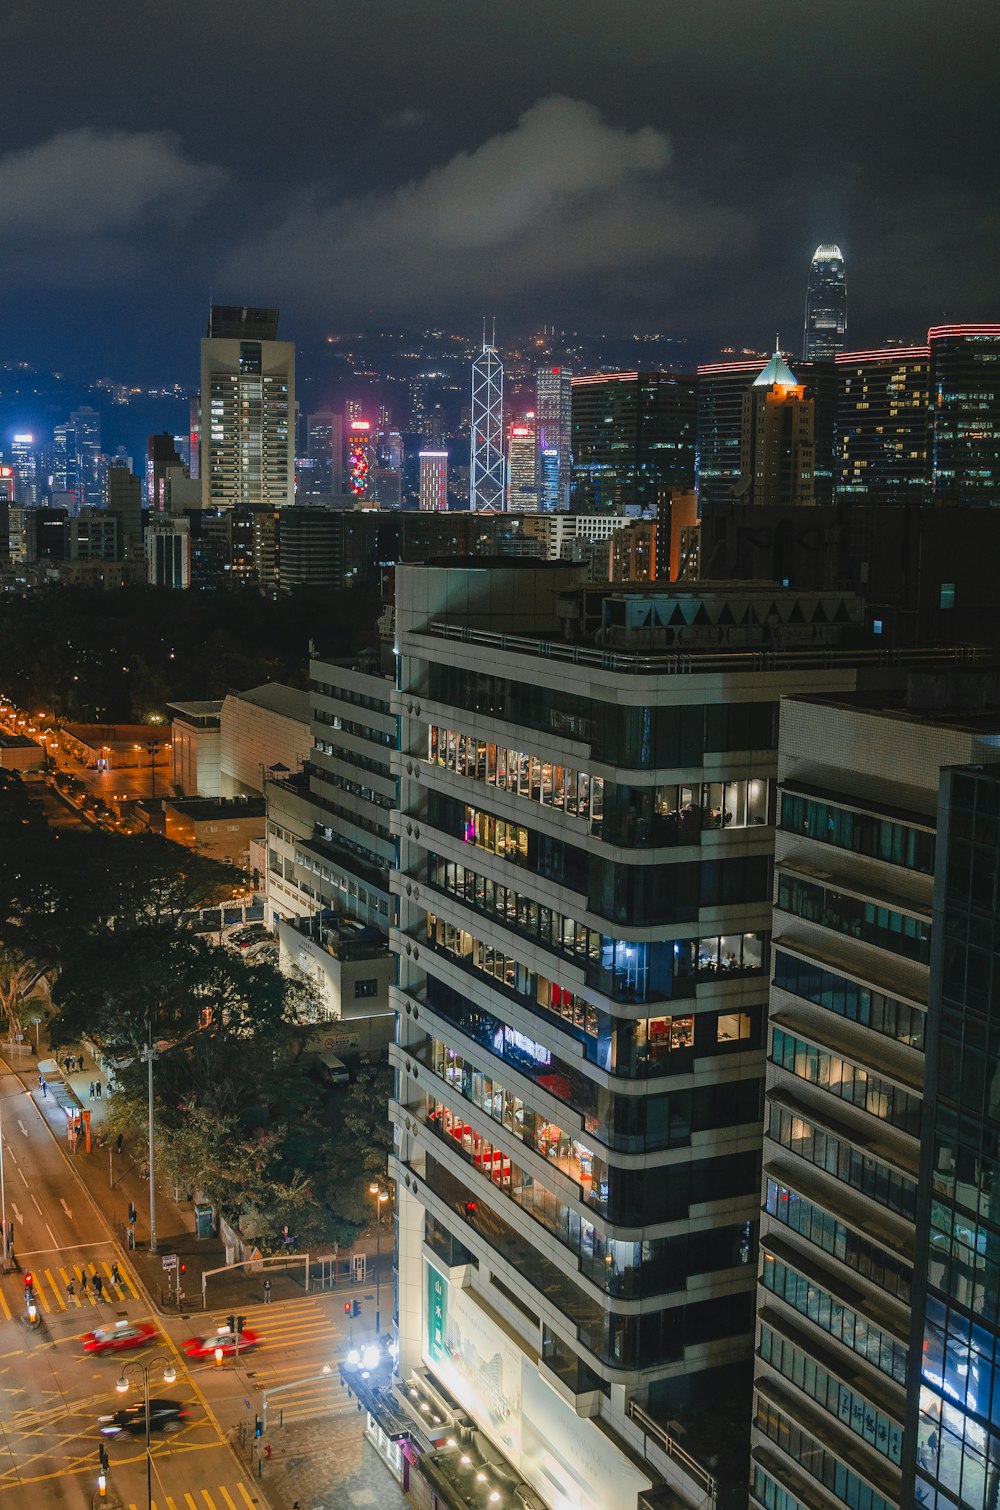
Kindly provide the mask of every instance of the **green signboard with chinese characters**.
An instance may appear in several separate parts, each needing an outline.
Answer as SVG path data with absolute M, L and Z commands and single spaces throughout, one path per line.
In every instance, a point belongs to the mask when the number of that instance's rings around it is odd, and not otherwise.
M 439 1363 L 447 1357 L 445 1337 L 447 1308 L 447 1285 L 445 1279 L 428 1263 L 426 1267 L 427 1283 L 427 1345 L 429 1359 Z

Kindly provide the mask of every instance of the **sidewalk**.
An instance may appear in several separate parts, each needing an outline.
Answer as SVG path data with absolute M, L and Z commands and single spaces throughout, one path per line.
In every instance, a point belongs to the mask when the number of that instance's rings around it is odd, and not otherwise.
M 175 1200 L 173 1190 L 157 1182 L 156 1208 L 157 1254 L 149 1254 L 149 1185 L 140 1168 L 145 1169 L 146 1149 L 127 1140 L 122 1155 L 117 1155 L 106 1133 L 107 1079 L 84 1048 L 72 1052 L 74 1065 L 83 1057 L 84 1069 L 65 1070 L 65 1049 L 58 1056 L 61 1084 L 69 1085 L 91 1117 L 91 1150 L 88 1155 L 81 1137 L 74 1152 L 67 1137 L 67 1118 L 59 1097 L 60 1081 L 52 1080 L 46 1095 L 40 1089 L 38 1064 L 56 1056 L 49 1053 L 43 1040 L 37 1056 L 24 1053 L 11 1067 L 30 1093 L 97 1207 L 111 1223 L 126 1258 L 135 1269 L 158 1311 L 177 1311 L 173 1290 L 180 1270 L 164 1270 L 162 1256 L 174 1254 L 188 1269 L 179 1280 L 188 1302 L 184 1309 L 201 1310 L 201 1272 L 226 1264 L 224 1244 L 217 1238 L 200 1240 L 195 1237 L 193 1202 Z M 131 1201 L 138 1212 L 134 1227 L 135 1249 L 128 1249 L 128 1209 Z M 104 1096 L 91 1099 L 90 1086 L 100 1080 Z

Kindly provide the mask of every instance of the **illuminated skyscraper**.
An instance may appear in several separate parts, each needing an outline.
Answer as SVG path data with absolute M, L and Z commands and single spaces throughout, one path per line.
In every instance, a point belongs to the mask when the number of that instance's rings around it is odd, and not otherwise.
M 487 342 L 484 329 L 483 348 L 472 364 L 471 446 L 470 451 L 470 508 L 474 510 L 486 509 L 503 510 L 505 502 L 505 463 L 503 449 L 503 365 L 494 344 Z
M 524 512 L 537 510 L 539 500 L 536 483 L 536 454 L 535 429 L 531 415 L 524 422 L 510 425 L 508 440 L 508 471 L 507 506 L 509 510 Z
M 544 511 L 565 510 L 570 506 L 571 469 L 572 391 L 570 370 L 563 367 L 543 367 L 538 369 L 536 380 L 537 495 L 539 508 Z
M 286 506 L 294 503 L 294 343 L 277 341 L 278 310 L 212 305 L 207 336 L 201 343 L 200 473 L 204 508 L 230 508 L 243 505 Z
M 933 504 L 1000 504 L 1000 324 L 963 324 L 930 328 L 928 335 L 931 364 L 930 405 Z
M 816 503 L 813 488 L 814 456 L 814 403 L 776 350 L 770 361 L 743 395 L 741 446 L 741 479 L 734 496 L 741 501 L 756 505 L 783 506 L 810 505 Z
M 80 507 L 103 507 L 103 461 L 101 453 L 101 419 L 99 413 L 89 406 L 83 406 L 70 414 L 73 437 L 75 463 L 77 502 Z
M 835 244 L 822 244 L 816 248 L 810 268 L 806 302 L 803 349 L 803 358 L 810 360 L 829 360 L 845 349 L 847 320 L 845 267 L 841 249 Z
M 843 500 L 857 496 L 874 503 L 924 504 L 930 502 L 928 451 L 929 427 L 928 405 L 930 356 L 928 345 L 844 353 L 836 359 L 837 496 Z
M 16 495 L 18 502 L 24 505 L 33 506 L 39 502 L 38 491 L 37 459 L 33 435 L 29 433 L 16 433 L 13 437 L 11 449 L 11 460 L 15 481 Z
M 372 457 L 371 452 L 371 422 L 353 417 L 349 422 L 348 447 L 348 487 L 351 494 L 358 504 L 370 502 Z
M 572 412 L 573 508 L 579 513 L 619 512 L 627 506 L 656 507 L 667 501 L 672 493 L 692 491 L 695 477 L 696 380 L 692 375 L 636 371 L 573 377 L 572 382 Z
M 307 421 L 307 454 L 314 464 L 314 491 L 325 496 L 341 493 L 342 485 L 343 457 L 343 415 L 329 410 L 323 410 L 309 415 Z
M 447 483 L 448 455 L 447 451 L 420 451 L 419 456 L 419 506 L 422 511 L 444 512 L 448 507 L 448 487 Z

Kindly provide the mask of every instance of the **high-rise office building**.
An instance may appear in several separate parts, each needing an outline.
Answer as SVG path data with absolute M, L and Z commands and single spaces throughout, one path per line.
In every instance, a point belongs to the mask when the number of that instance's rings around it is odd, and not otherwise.
M 761 371 L 760 359 L 753 359 L 703 364 L 697 368 L 696 485 L 700 507 L 731 502 L 740 482 L 743 397 Z
M 200 471 L 203 508 L 255 506 L 285 507 L 294 504 L 295 343 L 277 340 L 278 311 L 274 309 L 211 306 L 207 337 L 201 341 Z
M 347 455 L 347 477 L 348 491 L 358 505 L 378 502 L 374 497 L 372 473 L 373 463 L 371 423 L 359 417 L 351 417 L 348 422 Z
M 569 510 L 572 478 L 572 392 L 571 373 L 568 368 L 547 366 L 538 369 L 536 375 L 536 420 L 537 460 L 536 490 L 539 510 L 548 511 Z
M 400 1397 L 451 1399 L 544 1503 L 635 1510 L 637 1490 L 662 1480 L 693 1486 L 671 1445 L 702 1402 L 703 1433 L 683 1436 L 687 1455 L 713 1455 L 746 1485 L 746 1466 L 722 1407 L 733 1376 L 745 1423 L 751 1358 L 778 701 L 783 693 L 853 689 L 861 601 L 846 596 L 739 590 L 587 588 L 571 565 L 398 568 L 395 634 L 400 738 L 396 949 L 399 963 L 394 1176 L 398 1192 Z M 421 1458 L 424 1470 L 462 1482 L 462 1449 L 445 1445 Z M 758 663 L 746 647 L 785 646 Z M 705 1505 L 713 1474 L 697 1481 Z
M 83 406 L 70 414 L 75 472 L 75 490 L 78 507 L 98 508 L 103 506 L 104 500 L 103 461 L 101 447 L 101 419 L 99 413 L 89 406 Z
M 76 473 L 72 424 L 67 423 L 54 426 L 50 465 L 51 489 L 53 494 L 60 493 L 64 494 L 74 490 L 76 485 Z
M 540 506 L 537 486 L 536 444 L 534 416 L 527 416 L 523 421 L 511 424 L 508 434 L 507 459 L 507 510 L 519 512 L 533 512 Z
M 803 357 L 812 360 L 831 360 L 844 350 L 846 344 L 847 310 L 846 279 L 843 254 L 836 244 L 822 244 L 817 247 L 810 264 L 805 311 Z
M 38 480 L 38 466 L 34 435 L 30 433 L 15 433 L 12 438 L 10 460 L 15 481 L 15 491 L 18 502 L 25 506 L 33 506 L 40 502 Z
M 503 364 L 495 345 L 495 328 L 492 342 L 488 343 L 484 332 L 483 349 L 472 362 L 471 440 L 470 448 L 470 509 L 503 510 L 505 501 L 505 462 L 503 444 Z
M 1000 505 L 1000 324 L 964 324 L 933 327 L 928 333 L 931 367 L 930 394 L 932 491 L 934 504 L 967 504 Z
M 448 507 L 448 453 L 444 451 L 420 451 L 419 456 L 419 508 L 424 511 L 445 511 Z
M 117 521 L 117 542 L 120 560 L 144 560 L 144 553 L 142 517 L 142 489 L 140 480 L 129 468 L 110 466 L 107 473 L 107 513 Z
M 305 488 L 300 478 L 300 491 L 308 497 L 328 498 L 341 493 L 343 485 L 343 416 L 331 410 L 322 410 L 309 415 L 307 419 L 307 456 L 312 464 L 309 473 L 308 484 Z
M 927 1009 L 940 766 L 973 757 L 988 745 L 1000 719 L 947 711 L 938 679 L 917 674 L 908 687 L 845 698 L 795 697 L 783 700 L 778 757 L 779 817 L 775 849 L 776 893 L 765 1120 L 763 1205 L 752 1465 L 754 1505 L 827 1504 L 822 1485 L 843 1503 L 881 1510 L 909 1510 L 914 1503 L 901 1486 L 925 1045 L 932 1042 Z M 943 652 L 953 691 L 964 678 Z
M 168 477 L 171 470 L 179 470 L 182 466 L 180 455 L 177 450 L 174 437 L 168 431 L 148 436 L 146 466 L 146 491 L 147 505 L 152 515 L 169 513 L 169 498 Z
M 994 761 L 996 739 L 980 763 L 943 771 L 939 817 L 940 855 L 934 901 L 927 1080 L 919 1188 L 910 1383 L 905 1439 L 903 1505 L 935 1510 L 995 1510 L 1000 1500 L 1000 1416 L 997 1385 L 1000 1354 L 1000 1219 L 996 1189 L 1000 1159 L 1000 1121 L 997 1114 L 998 1061 L 997 982 L 1000 978 L 997 919 L 1000 914 L 1000 767 Z
M 836 418 L 838 475 L 835 488 L 838 498 L 860 497 L 864 501 L 882 504 L 924 504 L 930 502 L 928 446 L 929 432 L 930 349 L 927 345 L 844 353 L 836 358 L 837 397 Z
M 756 507 L 814 505 L 813 477 L 814 465 L 814 403 L 777 351 L 742 395 L 741 477 L 735 497 Z
M 666 503 L 673 492 L 690 492 L 695 484 L 696 378 L 671 373 L 638 371 L 572 377 L 572 499 L 574 512 L 621 512 L 625 507 L 646 508 Z
M 174 589 L 188 589 L 191 585 L 191 528 L 189 519 L 167 516 L 150 517 L 145 537 L 147 579 L 150 585 Z

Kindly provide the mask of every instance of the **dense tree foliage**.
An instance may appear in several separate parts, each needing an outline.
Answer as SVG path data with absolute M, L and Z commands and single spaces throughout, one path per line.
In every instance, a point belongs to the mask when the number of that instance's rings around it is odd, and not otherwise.
M 271 680 L 306 686 L 308 649 L 311 638 L 338 654 L 350 654 L 368 638 L 379 607 L 374 594 L 358 590 L 335 592 L 301 591 L 273 600 L 250 588 L 211 592 L 182 592 L 143 587 L 126 588 L 112 593 L 76 587 L 62 587 L 23 596 L 8 595 L 0 603 L 0 687 L 17 705 L 74 721 L 141 722 L 164 715 L 169 700 L 220 697 L 233 688 L 243 689 Z
M 51 984 L 50 1040 L 56 1050 L 86 1038 L 98 1044 L 115 1067 L 116 1087 L 109 1110 L 114 1131 L 147 1132 L 147 1055 L 154 1054 L 154 1122 L 159 1157 L 177 1184 L 203 1193 L 235 1220 L 264 1251 L 277 1246 L 285 1224 L 298 1244 L 348 1241 L 372 1219 L 368 1182 L 386 1178 L 390 1133 L 385 1110 L 391 1086 L 385 1064 L 363 1064 L 355 1085 L 334 1091 L 312 1078 L 307 1045 L 311 1004 L 303 988 L 268 963 L 257 963 L 208 941 L 179 923 L 180 914 L 229 892 L 234 872 L 161 838 L 50 830 L 15 777 L 0 781 L 0 998 L 15 1001 L 44 976 Z

